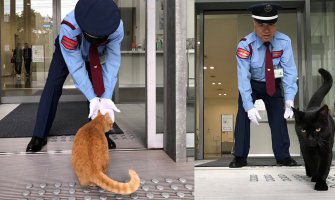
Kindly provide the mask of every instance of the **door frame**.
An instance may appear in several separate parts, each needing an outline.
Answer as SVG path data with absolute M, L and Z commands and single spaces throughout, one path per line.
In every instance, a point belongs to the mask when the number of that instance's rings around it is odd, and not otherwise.
M 196 93 L 196 104 L 195 113 L 199 113 L 199 116 L 195 116 L 195 128 L 196 132 L 195 147 L 195 160 L 204 160 L 204 69 L 203 71 L 204 63 L 204 19 L 205 15 L 214 14 L 248 14 L 249 12 L 247 8 L 256 3 L 260 3 L 260 1 L 248 0 L 250 1 L 242 0 L 195 0 L 195 40 L 198 41 L 198 46 L 195 50 L 195 70 L 197 82 Z M 309 0 L 291 0 L 273 1 L 269 0 L 263 2 L 271 2 L 280 4 L 283 8 L 282 11 L 286 11 L 290 12 L 295 11 L 297 15 L 297 38 L 298 60 L 297 64 L 298 72 L 298 77 L 302 77 L 311 71 L 311 58 L 307 55 L 311 55 L 310 44 L 310 5 Z M 305 76 L 307 80 L 300 79 L 298 80 L 300 88 L 298 94 L 300 107 L 302 107 L 308 98 L 308 92 L 311 86 L 307 83 L 310 81 L 308 76 Z

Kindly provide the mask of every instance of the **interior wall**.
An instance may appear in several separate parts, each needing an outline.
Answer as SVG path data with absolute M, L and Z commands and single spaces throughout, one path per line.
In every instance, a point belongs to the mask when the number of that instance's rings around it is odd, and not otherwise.
M 237 106 L 238 106 L 237 102 L 235 98 L 205 98 L 204 113 L 204 148 L 205 156 L 204 154 L 205 159 L 221 156 L 221 143 L 226 142 L 233 142 L 233 132 L 229 132 L 221 133 L 221 114 L 233 114 L 234 124 L 235 128 L 235 119 L 237 111 Z
M 232 89 L 237 91 L 237 71 L 236 73 L 237 64 L 235 54 L 236 47 L 240 39 L 244 37 L 253 31 L 253 21 L 249 15 L 214 15 L 205 17 L 205 54 L 207 57 L 204 64 L 213 65 L 221 70 L 209 75 L 216 75 L 217 78 L 227 81 L 230 84 L 222 84 L 225 91 Z M 229 152 L 234 140 L 233 137 L 233 132 L 221 133 L 221 114 L 233 114 L 234 127 L 235 129 L 235 120 L 238 106 L 237 101 L 238 96 L 236 94 L 231 98 L 222 97 L 218 98 L 207 92 L 212 89 L 211 81 L 213 78 L 205 76 L 208 71 L 204 70 L 205 81 L 204 118 L 204 155 L 205 159 L 215 158 L 221 156 L 222 151 Z M 250 154 L 272 154 L 271 135 L 269 132 L 269 127 L 266 119 L 260 126 L 251 126 L 251 143 Z M 297 22 L 295 13 L 280 14 L 277 26 L 277 30 L 290 36 L 295 59 L 297 65 Z M 294 130 L 293 124 L 289 123 L 289 130 L 291 141 L 291 153 L 295 154 L 299 154 L 299 145 Z M 230 34 L 227 34 L 227 27 L 229 27 Z M 225 70 L 229 67 L 229 71 L 222 71 L 223 67 Z M 216 59 L 213 61 L 210 59 Z

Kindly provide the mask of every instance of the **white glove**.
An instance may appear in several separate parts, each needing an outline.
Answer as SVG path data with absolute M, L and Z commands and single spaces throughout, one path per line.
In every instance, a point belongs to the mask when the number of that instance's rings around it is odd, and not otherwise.
M 89 113 L 88 118 L 94 119 L 97 116 L 100 102 L 100 98 L 96 97 L 90 100 L 89 109 L 90 110 Z
M 101 101 L 99 107 L 100 112 L 104 115 L 105 114 L 108 112 L 113 122 L 115 122 L 114 111 L 119 112 L 121 111 L 119 110 L 111 99 L 101 98 Z
M 292 118 L 294 113 L 293 112 L 292 108 L 293 106 L 293 101 L 291 100 L 286 100 L 285 103 L 285 110 L 284 117 L 285 119 Z
M 259 119 L 261 119 L 260 115 L 257 110 L 256 108 L 251 108 L 253 109 L 248 110 L 248 116 L 251 122 L 255 123 L 255 124 L 259 125 L 258 120 Z

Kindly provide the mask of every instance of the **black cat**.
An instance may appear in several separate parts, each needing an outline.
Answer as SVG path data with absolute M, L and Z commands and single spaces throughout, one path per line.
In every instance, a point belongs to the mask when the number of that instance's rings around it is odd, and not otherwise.
M 306 174 L 308 177 L 312 177 L 311 181 L 316 183 L 314 189 L 320 191 L 328 190 L 326 180 L 329 173 L 332 160 L 332 151 L 334 140 L 335 124 L 333 118 L 330 116 L 328 106 L 325 105 L 320 108 L 323 99 L 332 86 L 333 80 L 331 74 L 324 69 L 320 68 L 319 71 L 323 78 L 323 84 L 315 93 L 312 97 L 305 111 L 300 111 L 293 108 L 295 119 L 295 129 L 300 143 L 300 147 L 305 164 Z

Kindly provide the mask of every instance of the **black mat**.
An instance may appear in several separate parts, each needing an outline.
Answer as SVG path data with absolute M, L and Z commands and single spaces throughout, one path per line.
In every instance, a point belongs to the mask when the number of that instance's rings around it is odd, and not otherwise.
M 249 166 L 276 166 L 276 162 L 275 158 L 271 157 L 251 157 L 247 159 L 248 165 Z M 229 163 L 233 160 L 232 159 L 222 158 L 215 161 L 213 161 L 206 163 L 198 165 L 195 166 L 197 167 L 229 167 Z M 296 160 L 299 166 L 303 165 L 304 163 L 303 159 L 300 157 L 295 157 L 294 159 Z
M 9 114 L 0 121 L 0 138 L 28 137 L 32 136 L 35 124 L 36 116 L 38 105 L 37 103 L 25 103 L 20 105 Z M 55 119 L 50 132 L 49 136 L 74 135 L 81 126 L 88 122 L 88 108 L 87 102 L 68 102 L 64 103 L 59 103 Z

